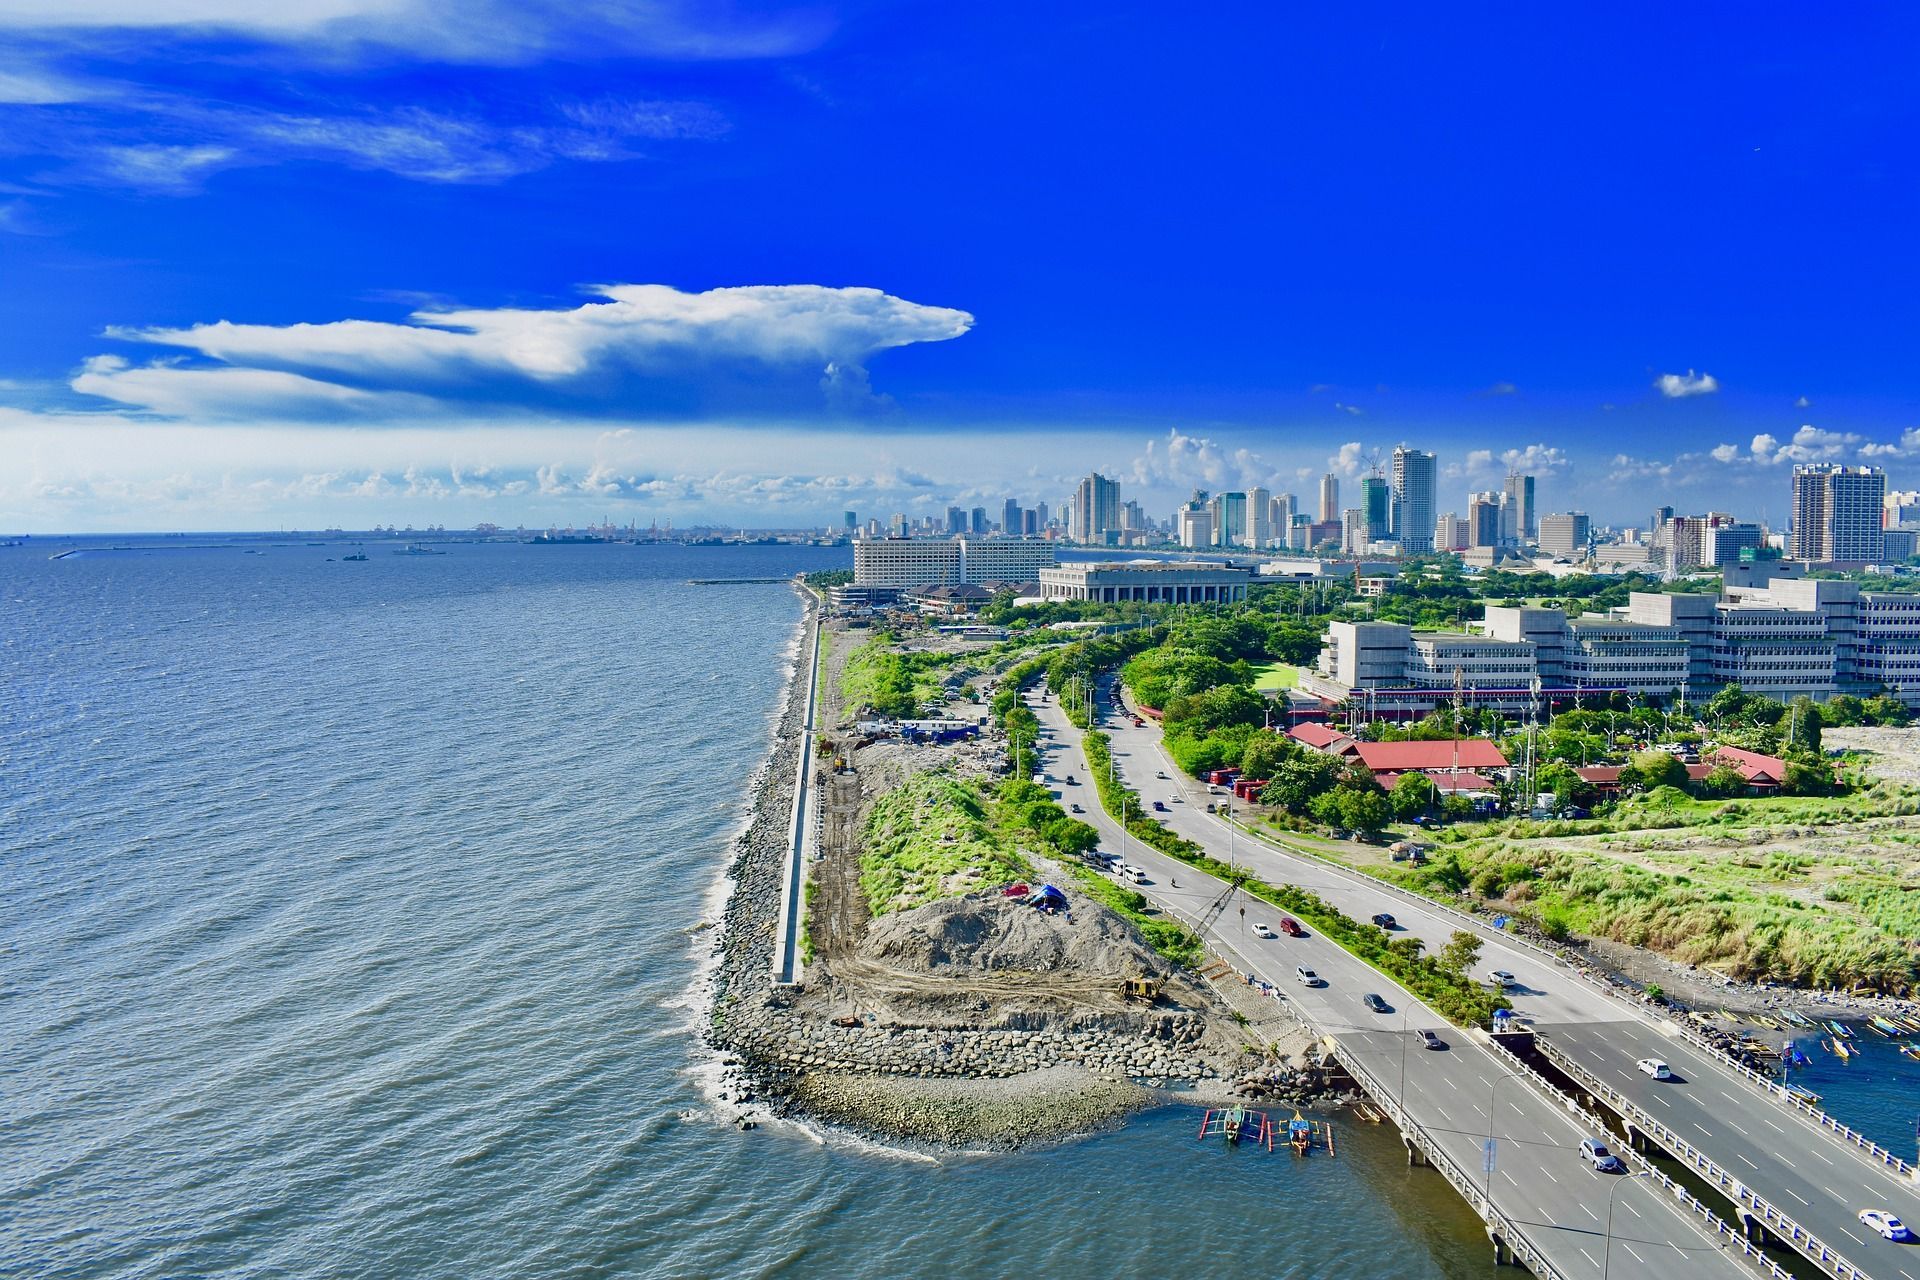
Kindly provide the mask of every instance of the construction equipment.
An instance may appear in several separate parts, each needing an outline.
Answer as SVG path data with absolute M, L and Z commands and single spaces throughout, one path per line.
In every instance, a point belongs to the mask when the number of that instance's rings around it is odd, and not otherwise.
M 1158 1000 L 1161 994 L 1162 982 L 1159 978 L 1142 976 L 1125 979 L 1123 983 L 1122 996 L 1127 999 L 1139 999 L 1151 1004 Z

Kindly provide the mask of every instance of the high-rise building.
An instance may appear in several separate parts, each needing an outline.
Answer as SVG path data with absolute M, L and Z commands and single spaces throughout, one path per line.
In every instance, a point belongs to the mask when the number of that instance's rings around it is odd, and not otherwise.
M 1531 475 L 1509 474 L 1506 478 L 1504 487 L 1513 510 L 1514 542 L 1534 541 L 1538 536 L 1537 515 L 1535 505 L 1535 492 L 1536 478 Z
M 1017 499 L 1009 498 L 1004 501 L 1001 522 L 1001 532 L 1009 536 L 1019 536 L 1024 528 L 1024 517 Z
M 1143 509 L 1137 501 L 1130 500 L 1121 503 L 1119 511 L 1119 526 L 1121 530 L 1130 532 L 1137 531 L 1145 531 L 1149 528 Z
M 1347 508 L 1343 515 L 1341 549 L 1345 555 L 1364 555 L 1370 543 L 1365 508 Z
M 969 520 L 970 532 L 975 535 L 984 535 L 991 531 L 987 512 L 985 508 L 977 506 L 971 509 Z
M 1036 506 L 1034 510 L 1035 517 L 1034 524 L 1039 530 L 1044 530 L 1049 522 L 1049 510 L 1047 502 L 1041 501 Z
M 1467 522 L 1467 545 L 1469 549 L 1492 549 L 1502 546 L 1501 514 L 1503 493 L 1489 492 L 1473 493 L 1469 499 Z
M 1341 519 L 1341 510 L 1339 504 L 1339 481 L 1337 476 L 1331 472 L 1324 475 L 1320 484 L 1319 499 L 1319 524 L 1335 523 Z
M 1265 488 L 1254 487 L 1247 492 L 1247 527 L 1246 546 L 1255 549 L 1264 548 L 1270 544 L 1269 508 L 1270 496 Z
M 957 506 L 949 506 L 946 511 L 946 521 L 947 533 L 955 535 L 967 533 L 966 511 Z
M 1019 512 L 1020 521 L 1019 528 L 1015 531 L 1024 536 L 1033 536 L 1039 532 L 1039 508 L 1021 508 Z
M 1454 552 L 1465 550 L 1468 545 L 1468 525 L 1466 520 L 1454 513 L 1445 513 L 1438 518 L 1436 526 L 1434 550 Z
M 1213 521 L 1214 543 L 1222 549 L 1245 545 L 1248 529 L 1248 514 L 1247 495 L 1242 492 L 1225 492 L 1215 496 L 1211 503 Z
M 1196 489 L 1189 500 L 1176 511 L 1174 533 L 1177 540 L 1183 547 L 1195 549 L 1213 546 L 1214 537 L 1214 516 L 1208 493 L 1204 490 Z
M 1291 547 L 1291 534 L 1294 517 L 1297 513 L 1296 498 L 1290 493 L 1283 493 L 1270 497 L 1268 518 L 1270 542 L 1282 547 Z
M 1541 552 L 1546 555 L 1561 558 L 1574 559 L 1585 555 L 1590 537 L 1590 518 L 1582 511 L 1547 515 L 1540 518 L 1538 540 Z
M 1377 540 L 1387 535 L 1391 527 L 1391 508 L 1388 482 L 1383 476 L 1369 475 L 1361 480 L 1362 501 L 1361 507 L 1365 515 L 1370 540 Z
M 858 528 L 857 512 L 851 510 L 843 511 L 843 528 L 851 536 Z
M 1095 472 L 1081 481 L 1074 496 L 1071 511 L 1072 535 L 1079 541 L 1097 545 L 1106 544 L 1108 534 L 1121 528 L 1119 484 Z
M 1724 568 L 1741 563 L 1742 549 L 1756 549 L 1765 545 L 1765 533 L 1758 524 L 1736 521 L 1713 525 L 1705 531 L 1701 559 L 1703 565 Z
M 1794 559 L 1830 562 L 1866 562 L 1884 558 L 1882 522 L 1886 491 L 1886 473 L 1878 467 L 1852 467 L 1835 464 L 1807 464 L 1794 467 L 1792 519 L 1788 553 Z
M 1436 525 L 1436 500 L 1437 472 L 1435 455 L 1429 451 L 1416 450 L 1403 446 L 1395 448 L 1392 458 L 1392 528 L 1408 555 L 1431 551 Z

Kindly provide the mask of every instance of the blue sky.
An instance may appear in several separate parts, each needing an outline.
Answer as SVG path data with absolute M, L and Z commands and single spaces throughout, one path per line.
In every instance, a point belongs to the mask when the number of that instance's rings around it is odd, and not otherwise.
M 1656 503 L 1784 518 L 1787 468 L 1796 459 L 1877 460 L 1900 488 L 1920 484 L 1920 390 L 1914 373 L 1916 16 L 1902 7 L 1683 6 L 1379 7 L 1355 17 L 1282 6 L 747 5 L 406 0 L 0 0 L 0 527 L 38 530 L 675 519 L 797 526 L 836 515 L 1061 497 L 1094 466 L 1162 514 L 1193 485 L 1308 491 L 1329 466 L 1351 476 L 1402 441 L 1441 454 L 1444 511 L 1515 463 L 1540 472 L 1542 506 L 1637 522 Z

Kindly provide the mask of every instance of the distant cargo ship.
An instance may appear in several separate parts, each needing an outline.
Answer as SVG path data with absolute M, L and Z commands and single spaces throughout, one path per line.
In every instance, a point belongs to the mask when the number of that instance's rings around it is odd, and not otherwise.
M 394 550 L 392 554 L 410 556 L 435 556 L 448 554 L 445 551 L 429 547 L 418 542 L 410 544 L 404 548 Z

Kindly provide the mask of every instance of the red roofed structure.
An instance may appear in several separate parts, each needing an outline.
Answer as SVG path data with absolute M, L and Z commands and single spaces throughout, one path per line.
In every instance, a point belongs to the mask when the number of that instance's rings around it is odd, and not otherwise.
M 1335 754 L 1341 753 L 1354 743 L 1350 736 L 1326 724 L 1309 722 L 1297 725 L 1287 730 L 1288 737 L 1312 749 Z
M 1734 747 L 1722 746 L 1714 750 L 1711 758 L 1715 764 L 1724 765 L 1738 771 L 1750 787 L 1760 790 L 1774 790 L 1779 788 L 1784 780 L 1786 764 L 1782 759 Z
M 1477 739 L 1357 743 L 1353 752 L 1373 773 L 1419 771 L 1434 773 L 1447 773 L 1506 769 L 1510 763 L 1492 740 Z

